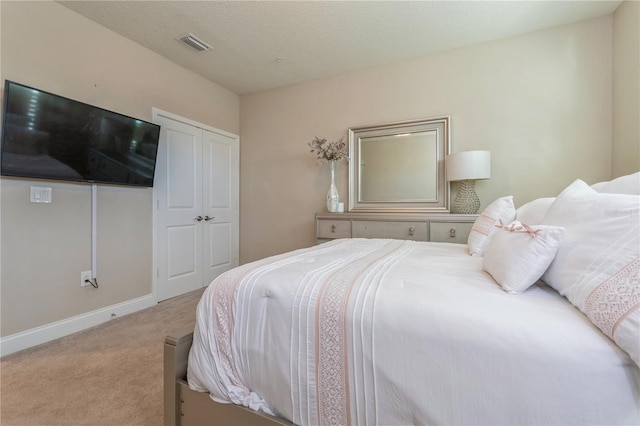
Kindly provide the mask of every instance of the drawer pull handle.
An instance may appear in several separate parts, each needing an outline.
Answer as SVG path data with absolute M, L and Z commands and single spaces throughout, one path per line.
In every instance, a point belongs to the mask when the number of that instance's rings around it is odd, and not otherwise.
M 415 231 L 415 227 L 411 226 L 409 229 L 409 235 L 412 236 L 414 235 Z
M 336 225 L 334 224 L 332 224 L 331 228 L 331 232 L 334 233 L 336 232 Z
M 456 230 L 455 228 L 451 228 L 449 232 L 451 238 L 455 238 L 456 236 Z

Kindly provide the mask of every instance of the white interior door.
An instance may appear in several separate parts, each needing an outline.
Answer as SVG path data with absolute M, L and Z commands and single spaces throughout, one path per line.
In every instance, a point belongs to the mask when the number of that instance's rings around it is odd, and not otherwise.
M 204 279 L 206 285 L 223 272 L 238 265 L 239 228 L 238 201 L 239 174 L 238 139 L 229 136 L 205 130 L 203 134 L 203 215 L 205 220 L 203 242 Z
M 158 300 L 164 300 L 206 286 L 221 273 L 238 265 L 239 259 L 239 140 L 237 136 L 164 113 L 154 113 L 154 122 L 162 125 L 154 185 L 154 198 L 156 203 L 155 222 L 155 249 L 156 281 Z
M 156 173 L 154 181 L 154 191 L 156 202 L 156 255 L 158 300 L 164 300 L 202 287 L 203 278 L 202 255 L 203 234 L 202 203 L 202 130 L 197 128 L 159 115 L 155 123 L 162 125 L 158 151 Z

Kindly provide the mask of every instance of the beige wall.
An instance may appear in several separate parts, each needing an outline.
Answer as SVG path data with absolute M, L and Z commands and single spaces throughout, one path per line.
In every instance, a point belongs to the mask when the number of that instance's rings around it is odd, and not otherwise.
M 499 196 L 513 194 L 518 205 L 534 198 L 556 194 L 575 178 L 580 177 L 591 183 L 611 177 L 612 16 L 601 18 L 352 73 L 241 97 L 241 263 L 314 243 L 314 212 L 325 211 L 324 198 L 329 182 L 329 168 L 319 166 L 305 144 L 316 136 L 334 140 L 345 134 L 349 127 L 445 115 L 452 115 L 452 152 L 487 148 L 492 154 L 492 178 L 476 185 L 483 207 Z M 338 185 L 342 201 L 347 199 L 347 165 L 343 162 L 338 169 Z
M 613 151 L 612 177 L 622 176 L 640 170 L 640 2 L 627 0 L 618 7 L 614 14 L 613 37 Z
M 91 269 L 91 185 L 3 178 L 1 184 L 1 335 L 5 336 L 152 293 L 152 190 L 99 185 L 98 198 L 98 271 L 99 289 L 80 288 L 80 272 Z M 1 6 L 1 77 L 19 82 L 142 119 L 151 120 L 153 106 L 237 134 L 239 130 L 239 96 L 90 21 L 54 2 L 3 2 Z M 53 203 L 48 205 L 29 204 L 29 187 L 33 184 L 53 187 Z

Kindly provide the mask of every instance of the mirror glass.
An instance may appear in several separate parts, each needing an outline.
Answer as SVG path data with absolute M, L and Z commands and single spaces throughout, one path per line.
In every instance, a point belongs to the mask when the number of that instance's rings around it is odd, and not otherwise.
M 448 211 L 449 187 L 444 174 L 444 158 L 449 152 L 449 117 L 442 117 L 434 119 L 422 120 L 356 128 L 349 129 L 350 147 L 350 194 L 349 210 L 354 211 L 371 211 L 444 212 Z
M 362 138 L 360 142 L 360 182 L 367 182 L 360 186 L 359 200 L 368 202 L 377 201 L 434 201 L 437 197 L 437 135 L 435 131 L 412 134 L 403 134 L 399 135 Z

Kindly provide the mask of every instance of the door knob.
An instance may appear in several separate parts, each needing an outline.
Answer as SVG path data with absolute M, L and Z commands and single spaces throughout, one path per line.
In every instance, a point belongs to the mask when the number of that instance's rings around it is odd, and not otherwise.
M 203 217 L 202 216 L 198 216 L 194 219 L 199 222 L 203 220 Z
M 206 221 L 213 220 L 216 218 L 214 217 L 209 217 L 208 215 L 204 217 L 205 222 Z

